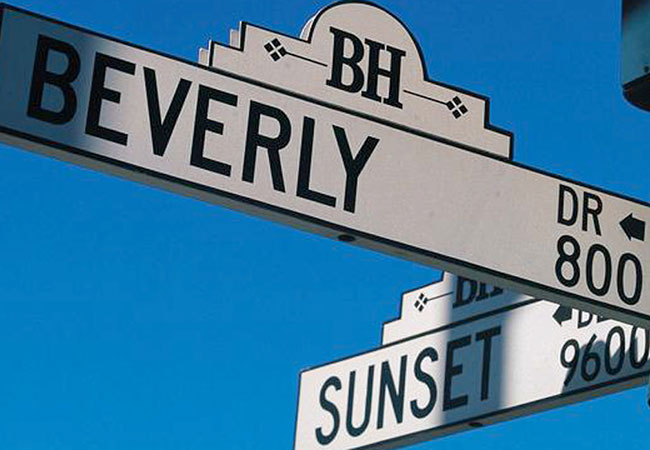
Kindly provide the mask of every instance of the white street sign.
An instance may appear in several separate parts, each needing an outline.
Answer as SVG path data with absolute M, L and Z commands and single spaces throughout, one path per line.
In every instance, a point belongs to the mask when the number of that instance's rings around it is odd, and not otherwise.
M 412 444 L 615 392 L 646 383 L 649 372 L 650 333 L 642 329 L 542 300 L 535 299 L 446 274 L 444 281 L 404 294 L 400 319 L 384 324 L 382 346 L 372 351 L 301 372 L 295 442 L 294 450 L 316 450 L 386 449 Z
M 325 8 L 306 25 L 299 39 L 246 24 L 232 34 L 230 47 L 213 43 L 201 52 L 199 65 L 7 6 L 2 7 L 0 42 L 0 138 L 7 143 L 314 232 L 516 290 L 650 328 L 650 302 L 647 294 L 650 248 L 645 242 L 645 222 L 650 219 L 649 205 L 512 162 L 512 135 L 490 125 L 487 98 L 428 79 L 418 44 L 403 24 L 388 12 L 371 4 L 346 2 Z

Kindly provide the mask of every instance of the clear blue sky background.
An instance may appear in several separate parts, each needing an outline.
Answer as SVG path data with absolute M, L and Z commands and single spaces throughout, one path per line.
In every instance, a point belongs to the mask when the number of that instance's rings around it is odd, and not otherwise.
M 182 197 L 0 145 L 0 448 L 9 450 L 172 449 L 291 449 L 293 438 L 299 370 L 378 346 L 381 323 L 397 316 L 401 292 L 437 279 L 436 271 Z M 379 2 L 405 20 L 422 46 L 432 78 L 490 96 L 492 123 L 515 132 L 515 159 L 523 163 L 650 201 L 650 114 L 633 109 L 622 98 L 619 79 L 620 1 L 566 0 L 411 0 Z M 227 41 L 228 30 L 244 20 L 295 36 L 306 20 L 327 2 L 310 0 L 152 1 L 16 1 L 15 5 L 191 60 L 209 39 Z M 619 394 L 424 444 L 417 448 L 459 449 L 636 448 L 647 445 L 650 413 L 645 404 L 645 387 Z

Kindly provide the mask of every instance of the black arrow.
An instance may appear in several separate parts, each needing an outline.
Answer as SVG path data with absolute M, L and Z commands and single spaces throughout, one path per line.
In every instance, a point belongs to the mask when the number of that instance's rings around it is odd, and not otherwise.
M 619 224 L 630 241 L 633 238 L 644 242 L 645 234 L 645 225 L 646 225 L 644 221 L 633 217 L 632 213 L 631 213 L 621 221 Z
M 558 323 L 558 325 L 562 326 L 565 321 L 571 320 L 572 316 L 572 308 L 571 308 L 564 306 L 559 306 L 558 308 L 553 315 L 553 319 Z

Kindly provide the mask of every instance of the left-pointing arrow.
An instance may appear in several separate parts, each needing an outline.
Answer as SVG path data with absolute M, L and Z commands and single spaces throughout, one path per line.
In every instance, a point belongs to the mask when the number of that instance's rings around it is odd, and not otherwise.
M 630 241 L 633 238 L 644 242 L 645 234 L 645 221 L 635 218 L 631 213 L 623 219 L 619 224 Z
M 572 309 L 568 307 L 560 305 L 557 309 L 553 315 L 553 319 L 558 323 L 558 325 L 562 326 L 564 322 L 570 320 L 572 317 Z

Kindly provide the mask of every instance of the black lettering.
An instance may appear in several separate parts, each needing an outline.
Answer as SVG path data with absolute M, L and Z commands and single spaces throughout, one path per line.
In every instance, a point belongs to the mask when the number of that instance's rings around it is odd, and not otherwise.
M 479 292 L 476 298 L 476 302 L 482 301 L 499 295 L 503 293 L 503 289 L 495 286 L 491 286 L 484 283 L 479 283 Z M 488 290 L 488 287 L 491 287 L 491 290 Z
M 601 230 L 598 218 L 598 216 L 602 211 L 603 207 L 602 200 L 596 195 L 588 192 L 584 192 L 583 200 L 584 204 L 583 205 L 582 228 L 583 231 L 588 231 L 588 218 L 591 214 L 596 234 L 599 236 L 601 235 Z M 595 202 L 595 206 L 590 206 L 591 201 Z
M 106 88 L 105 83 L 107 69 L 113 69 L 127 74 L 134 75 L 136 68 L 134 63 L 97 52 L 95 58 L 87 117 L 85 132 L 90 135 L 125 146 L 127 145 L 128 137 L 126 133 L 105 127 L 100 125 L 100 118 L 102 104 L 103 100 L 119 104 L 121 99 L 121 93 L 112 89 Z
M 563 385 L 567 386 L 570 384 L 574 377 L 578 368 L 580 357 L 580 345 L 575 339 L 567 340 L 560 351 L 560 362 L 563 367 L 569 370 L 566 376 Z M 567 355 L 573 355 L 569 358 Z M 572 349 L 571 353 L 568 349 Z
M 27 116 L 56 125 L 68 123 L 73 118 L 76 112 L 77 100 L 72 84 L 80 73 L 80 57 L 76 50 L 68 43 L 39 34 L 38 38 L 30 90 Z M 62 95 L 63 103 L 60 111 L 54 111 L 44 108 L 42 104 L 45 85 L 57 87 Z M 60 53 L 66 56 L 68 64 L 65 70 L 61 73 L 55 73 L 48 71 L 47 66 L 50 51 Z
M 575 286 L 579 282 L 580 276 L 580 269 L 578 262 L 581 252 L 580 246 L 576 239 L 568 235 L 563 235 L 558 239 L 557 246 L 558 258 L 556 261 L 555 268 L 556 276 L 559 282 L 566 286 L 571 287 Z M 571 277 L 567 278 L 564 274 L 563 269 L 567 264 L 571 270 Z M 566 244 L 570 245 L 570 253 L 567 251 Z
M 586 280 L 588 288 L 594 295 L 601 296 L 606 295 L 610 288 L 612 271 L 612 264 L 610 255 L 607 249 L 602 244 L 594 244 L 589 248 L 586 263 Z M 604 266 L 604 271 L 603 280 L 600 286 L 596 286 L 594 279 L 594 260 L 597 253 L 601 253 Z
M 311 173 L 311 168 L 314 134 L 315 120 L 309 117 L 304 117 L 302 138 L 300 156 L 296 196 L 314 201 L 334 208 L 336 204 L 336 198 L 326 194 L 312 190 L 309 186 Z
M 348 92 L 355 93 L 361 91 L 364 85 L 364 74 L 359 64 L 364 55 L 364 49 L 362 41 L 352 34 L 332 27 L 329 28 L 334 37 L 333 46 L 331 72 L 330 79 L 326 80 L 326 84 L 335 88 Z M 344 83 L 343 78 L 343 69 L 345 65 L 352 71 L 352 78 L 349 84 Z M 345 57 L 345 45 L 346 41 L 352 43 L 352 54 Z
M 191 81 L 184 79 L 180 79 L 178 83 L 170 104 L 163 120 L 161 117 L 160 103 L 155 71 L 150 68 L 144 67 L 145 88 L 146 92 L 149 118 L 153 149 L 153 153 L 158 156 L 164 156 L 165 151 L 177 122 L 191 86 Z
M 353 213 L 355 212 L 358 181 L 361 172 L 364 168 L 368 160 L 379 142 L 378 139 L 370 136 L 366 138 L 360 149 L 357 153 L 356 157 L 353 157 L 347 138 L 345 130 L 333 124 L 333 129 L 346 172 L 346 179 L 344 205 L 344 210 Z
M 631 342 L 629 354 L 630 354 L 630 363 L 634 369 L 639 369 L 643 367 L 648 361 L 649 356 L 650 352 L 650 331 L 646 330 L 643 330 L 645 337 L 644 348 L 644 352 L 639 358 L 639 349 L 638 338 L 637 333 L 641 330 L 636 326 L 632 328 L 631 335 Z
M 455 308 L 467 305 L 473 302 L 477 294 L 478 286 L 478 282 L 459 276 L 458 275 L 456 282 L 456 291 L 455 300 L 452 307 Z M 469 291 L 465 298 L 465 286 L 469 286 Z
M 322 386 L 319 399 L 320 405 L 323 409 L 331 414 L 333 423 L 332 430 L 329 434 L 323 434 L 322 427 L 318 427 L 315 431 L 316 437 L 320 445 L 326 445 L 332 442 L 335 438 L 338 432 L 340 424 L 340 417 L 339 412 L 335 404 L 330 401 L 326 398 L 327 388 L 332 387 L 337 391 L 341 390 L 342 386 L 339 378 L 335 376 L 331 376 Z
M 560 184 L 559 186 L 558 213 L 557 220 L 559 224 L 570 226 L 576 224 L 578 213 L 578 197 L 575 191 L 571 187 Z M 565 216 L 565 200 L 568 193 L 571 203 L 569 206 L 570 210 L 569 218 Z
M 606 372 L 610 375 L 614 375 L 620 372 L 624 363 L 625 353 L 625 334 L 622 328 L 617 325 L 610 330 L 606 339 L 605 350 L 605 356 L 604 360 Z M 618 361 L 613 366 L 612 362 L 613 358 L 612 349 L 612 343 L 614 335 L 618 335 Z
M 382 362 L 379 390 L 379 398 L 377 422 L 377 429 L 383 428 L 384 423 L 385 401 L 386 390 L 388 390 L 390 397 L 393 410 L 397 423 L 402 423 L 403 419 L 404 396 L 405 392 L 406 375 L 407 355 L 403 355 L 400 360 L 400 367 L 399 388 L 395 388 L 395 383 L 391 372 L 389 362 L 387 361 Z
M 229 177 L 231 173 L 231 166 L 225 163 L 207 158 L 204 155 L 205 136 L 207 131 L 221 135 L 223 134 L 224 127 L 223 123 L 208 118 L 209 105 L 211 101 L 217 101 L 230 106 L 237 107 L 237 96 L 227 92 L 215 89 L 199 84 L 192 145 L 190 163 L 191 165 Z
M 476 298 L 476 302 L 478 302 L 486 299 L 490 297 L 487 291 L 487 285 L 484 283 L 479 283 L 479 290 L 478 295 Z
M 489 396 L 490 374 L 490 364 L 492 352 L 492 338 L 501 334 L 501 327 L 499 326 L 477 333 L 475 337 L 477 342 L 483 341 L 483 357 L 482 364 L 481 387 L 481 401 L 487 400 Z
M 433 347 L 427 347 L 419 353 L 416 359 L 414 369 L 416 379 L 426 385 L 429 391 L 429 400 L 423 408 L 418 407 L 417 400 L 410 401 L 410 406 L 413 416 L 419 419 L 424 418 L 430 414 L 434 407 L 437 399 L 437 388 L 434 378 L 423 370 L 421 366 L 425 358 L 429 358 L 432 362 L 436 362 L 438 359 L 438 353 Z
M 400 88 L 401 66 L 401 60 L 406 54 L 404 51 L 366 38 L 365 42 L 369 49 L 368 76 L 366 89 L 361 95 L 366 98 L 377 101 L 382 101 L 382 98 L 377 94 L 379 76 L 386 76 L 389 80 L 389 93 L 388 97 L 383 98 L 383 103 L 399 108 L 403 107 L 399 100 Z M 391 55 L 390 69 L 379 68 L 380 52 L 386 49 Z
M 582 311 L 578 311 L 578 321 L 577 328 L 580 329 L 586 327 L 590 325 L 593 319 L 593 314 L 591 313 L 586 312 Z
M 443 398 L 443 411 L 445 411 L 466 405 L 468 402 L 468 395 L 462 395 L 452 398 L 451 390 L 452 388 L 453 377 L 462 374 L 463 370 L 463 365 L 461 364 L 455 365 L 453 360 L 455 351 L 461 348 L 469 346 L 471 342 L 471 336 L 465 336 L 448 342 L 445 369 L 444 391 Z
M 634 305 L 638 303 L 641 297 L 643 285 L 643 272 L 641 262 L 634 254 L 628 253 L 624 253 L 619 260 L 617 274 L 617 291 L 622 301 L 628 305 Z M 629 296 L 625 291 L 625 273 L 627 262 L 631 262 L 633 266 L 635 275 L 634 284 L 635 285 L 633 293 Z
M 346 421 L 346 427 L 350 436 L 355 437 L 361 435 L 365 430 L 369 423 L 371 411 L 374 374 L 374 366 L 370 365 L 368 369 L 368 373 L 366 393 L 365 409 L 363 422 L 359 427 L 355 427 L 352 422 L 353 418 L 353 412 L 354 396 L 356 371 L 351 371 L 349 379 L 349 386 Z
M 275 107 L 253 101 L 251 101 L 250 106 L 242 179 L 253 184 L 255 173 L 257 150 L 260 147 L 267 149 L 273 185 L 275 191 L 285 192 L 285 187 L 283 177 L 279 152 L 288 145 L 291 135 L 291 124 L 289 119 L 283 111 Z M 274 119 L 278 122 L 280 128 L 277 137 L 269 137 L 260 134 L 260 124 L 262 115 Z

